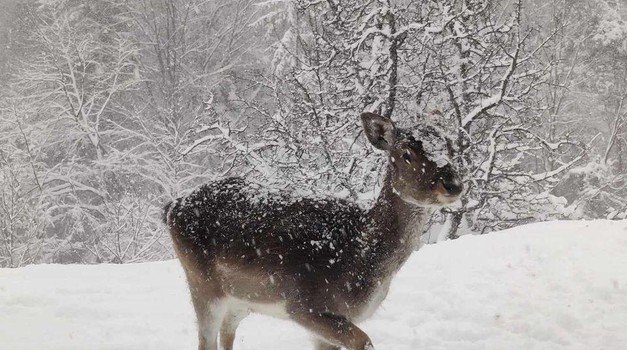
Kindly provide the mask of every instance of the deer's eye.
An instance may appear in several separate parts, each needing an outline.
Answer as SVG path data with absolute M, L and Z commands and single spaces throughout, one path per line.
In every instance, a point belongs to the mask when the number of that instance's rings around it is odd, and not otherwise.
M 409 151 L 405 151 L 403 154 L 403 158 L 406 163 L 410 164 L 411 160 L 411 156 Z

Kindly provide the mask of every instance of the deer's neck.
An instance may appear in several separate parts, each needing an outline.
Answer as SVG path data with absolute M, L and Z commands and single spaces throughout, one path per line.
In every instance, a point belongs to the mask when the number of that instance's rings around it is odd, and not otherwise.
M 367 240 L 376 261 L 380 261 L 379 271 L 384 274 L 390 274 L 396 272 L 414 250 L 418 248 L 424 226 L 432 211 L 430 208 L 419 206 L 405 202 L 393 189 L 391 178 L 391 169 L 388 169 L 380 194 L 374 206 L 367 214 L 371 226 L 367 235 Z

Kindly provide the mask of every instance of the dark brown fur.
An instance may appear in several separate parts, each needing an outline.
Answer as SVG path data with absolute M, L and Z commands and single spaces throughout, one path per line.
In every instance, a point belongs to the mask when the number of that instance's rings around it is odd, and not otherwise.
M 377 147 L 387 150 L 392 158 L 381 194 L 374 207 L 367 211 L 347 201 L 330 198 L 293 198 L 282 192 L 272 192 L 238 178 L 230 178 L 204 185 L 189 195 L 166 205 L 164 218 L 170 228 L 176 251 L 186 273 L 199 323 L 199 350 L 212 350 L 216 348 L 217 329 L 221 326 L 221 344 L 224 349 L 231 350 L 237 325 L 249 310 L 231 309 L 225 300 L 237 300 L 243 303 L 281 305 L 289 318 L 313 332 L 318 338 L 317 349 L 335 349 L 339 346 L 362 350 L 371 346 L 370 338 L 353 323 L 370 317 L 387 292 L 391 279 L 416 247 L 419 236 L 431 209 L 411 202 L 418 202 L 428 206 L 457 198 L 459 191 L 449 191 L 453 186 L 445 183 L 444 177 L 454 178 L 453 168 L 439 169 L 421 154 L 420 146 L 410 138 L 399 139 L 400 134 L 389 121 L 375 115 L 365 114 L 362 118 L 366 131 L 387 137 L 384 143 L 373 142 Z M 404 161 L 405 152 L 411 152 L 416 162 Z M 423 171 L 416 171 L 416 164 L 429 167 Z M 368 124 L 368 118 L 374 118 L 375 128 Z

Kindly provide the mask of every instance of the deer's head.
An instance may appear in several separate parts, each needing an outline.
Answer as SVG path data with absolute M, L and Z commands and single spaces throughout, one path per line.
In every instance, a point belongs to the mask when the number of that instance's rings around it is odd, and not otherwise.
M 452 149 L 451 142 L 434 127 L 426 126 L 420 126 L 409 129 L 401 129 L 396 127 L 390 119 L 373 113 L 362 113 L 361 118 L 365 133 L 368 139 L 374 147 L 387 152 L 389 159 L 393 190 L 405 201 L 420 206 L 441 206 L 450 204 L 457 200 L 463 188 L 458 175 L 450 161 Z

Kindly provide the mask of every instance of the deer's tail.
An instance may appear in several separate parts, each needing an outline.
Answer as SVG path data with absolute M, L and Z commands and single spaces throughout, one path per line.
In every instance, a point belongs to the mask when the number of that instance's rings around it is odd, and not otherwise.
M 169 201 L 163 208 L 162 213 L 162 222 L 167 225 L 168 223 L 168 219 L 169 213 L 174 202 L 173 201 Z

